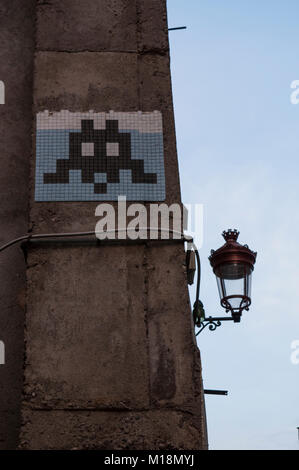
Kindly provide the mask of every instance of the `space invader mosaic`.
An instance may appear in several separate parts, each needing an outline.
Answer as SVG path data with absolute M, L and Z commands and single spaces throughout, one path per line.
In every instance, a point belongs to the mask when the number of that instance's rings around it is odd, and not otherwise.
M 43 111 L 37 114 L 36 149 L 35 201 L 100 201 L 117 200 L 119 196 L 126 196 L 127 200 L 142 201 L 161 201 L 165 199 L 165 184 L 163 142 L 162 116 L 159 111 L 149 112 L 118 112 L 98 113 L 91 111 L 85 113 L 64 111 L 56 112 Z

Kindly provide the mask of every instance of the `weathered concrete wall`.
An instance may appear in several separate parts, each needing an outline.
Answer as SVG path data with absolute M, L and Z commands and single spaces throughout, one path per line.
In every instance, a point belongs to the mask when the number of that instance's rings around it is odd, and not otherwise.
M 25 386 L 22 406 L 23 420 L 20 447 L 29 449 L 78 448 L 140 449 L 175 448 L 185 449 L 204 448 L 206 443 L 200 360 L 193 333 L 182 246 L 150 244 L 135 246 L 28 245 Z M 166 11 L 165 2 L 156 0 L 89 0 L 37 1 L 36 52 L 34 70 L 34 113 L 45 110 L 96 111 L 161 111 L 163 115 L 166 183 L 166 202 L 180 202 L 180 195 L 170 77 Z M 30 193 L 30 222 L 34 233 L 91 230 L 95 227 L 95 202 L 66 202 L 38 203 L 34 201 L 34 151 L 31 162 Z
M 71 246 L 36 247 L 30 249 L 28 271 L 28 295 L 26 331 L 26 355 L 27 359 L 23 409 L 22 446 L 26 448 L 77 448 L 150 449 L 167 448 L 192 449 L 205 447 L 205 429 L 200 361 L 193 338 L 187 289 L 182 288 L 186 283 L 183 252 L 181 247 L 159 245 L 155 244 L 147 246 L 83 247 Z
M 32 78 L 34 47 L 34 29 L 35 1 L 9 0 L 0 0 L 0 78 L 5 84 L 5 104 L 0 106 L 0 245 L 28 232 L 28 188 L 29 166 L 31 150 L 32 102 Z M 5 343 L 6 361 L 5 365 L 0 365 L 0 450 L 16 448 L 20 419 L 20 404 L 22 381 L 24 335 L 23 331 L 25 298 L 25 264 L 23 255 L 19 247 L 14 247 L 0 254 L 0 340 Z
M 131 412 L 109 411 L 85 411 L 79 410 L 75 412 L 55 410 L 49 413 L 40 411 L 36 411 L 34 415 L 34 422 L 31 427 L 30 438 L 32 449 L 79 449 L 116 450 L 121 449 L 138 450 L 177 449 L 175 450 L 196 449 L 200 446 L 198 435 L 200 430 L 194 416 L 175 410 L 169 410 L 157 409 Z M 24 412 L 24 419 L 32 420 L 32 413 Z

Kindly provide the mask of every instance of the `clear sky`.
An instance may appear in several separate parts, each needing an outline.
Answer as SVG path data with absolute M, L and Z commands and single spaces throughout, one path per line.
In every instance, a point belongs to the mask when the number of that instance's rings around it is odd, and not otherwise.
M 291 362 L 291 343 L 299 338 L 299 222 L 298 211 L 299 143 L 299 106 L 290 103 L 291 82 L 299 79 L 299 0 L 168 0 L 168 27 L 187 26 L 188 30 L 170 32 L 171 64 L 178 150 L 183 203 L 204 203 L 204 238 L 201 250 L 202 270 L 201 298 L 209 315 L 222 316 L 226 312 L 220 307 L 215 278 L 207 259 L 211 248 L 216 249 L 224 242 L 221 236 L 222 229 L 235 228 L 240 230 L 240 241 L 258 252 L 256 267 L 253 274 L 252 307 L 244 314 L 241 324 L 225 323 L 214 332 L 206 330 L 197 338 L 202 357 L 204 382 L 205 388 L 228 389 L 229 397 L 206 396 L 210 449 L 299 449 L 299 443 L 296 428 L 299 424 L 299 365 Z M 194 301 L 194 289 L 190 294 Z

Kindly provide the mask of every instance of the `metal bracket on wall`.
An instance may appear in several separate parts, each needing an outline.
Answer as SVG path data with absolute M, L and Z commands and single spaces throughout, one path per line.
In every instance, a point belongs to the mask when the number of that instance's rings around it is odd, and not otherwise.
M 199 327 L 199 331 L 197 332 L 196 336 L 198 335 L 208 326 L 210 331 L 215 331 L 222 323 L 222 321 L 231 321 L 235 320 L 231 317 L 210 317 L 199 320 L 199 322 L 195 324 Z
M 200 329 L 196 334 L 197 337 L 208 325 L 210 331 L 215 331 L 222 323 L 222 321 L 235 321 L 234 317 L 210 317 L 212 316 L 206 317 L 205 314 L 205 310 L 203 305 L 201 301 L 197 298 L 194 304 L 193 309 L 193 317 L 194 325 Z
M 168 28 L 168 31 L 181 30 L 187 29 L 187 27 L 185 26 L 181 26 L 183 27 L 178 27 Z

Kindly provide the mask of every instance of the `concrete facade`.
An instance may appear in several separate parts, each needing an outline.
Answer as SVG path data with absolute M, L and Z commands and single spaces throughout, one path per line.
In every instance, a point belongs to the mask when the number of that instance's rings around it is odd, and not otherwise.
M 32 80 L 34 49 L 34 29 L 35 1 L 22 2 L 18 0 L 2 1 L 0 3 L 0 79 L 5 83 L 5 104 L 0 106 L 0 140 L 1 146 L 0 159 L 1 163 L 0 180 L 0 244 L 28 232 L 28 183 L 31 152 L 32 104 Z M 23 253 L 18 246 L 2 253 L 0 257 L 0 292 L 1 304 L 0 327 L 0 339 L 5 345 L 5 365 L 0 365 L 0 449 L 16 448 L 20 423 L 20 402 L 21 398 L 24 342 L 25 280 L 25 265 Z
M 16 298 L 25 286 L 24 273 L 26 267 L 27 297 L 21 305 L 26 305 L 24 382 L 22 405 L 22 422 L 19 445 L 23 449 L 204 449 L 207 445 L 206 429 L 200 357 L 193 331 L 185 268 L 184 246 L 151 242 L 134 246 L 94 246 L 75 244 L 28 244 L 26 251 L 26 266 L 21 259 L 20 248 L 1 256 L 1 269 L 14 253 L 16 260 L 15 272 L 20 278 L 19 284 L 8 278 L 7 303 Z M 96 111 L 161 111 L 163 115 L 166 188 L 166 203 L 181 202 L 176 148 L 169 61 L 166 2 L 158 0 L 51 0 L 46 2 L 28 3 L 28 11 L 35 20 L 35 36 L 32 23 L 28 22 L 28 64 L 32 63 L 34 50 L 33 89 L 31 93 L 31 75 L 26 76 L 26 106 L 23 112 L 22 145 L 26 142 L 27 153 L 14 177 L 8 167 L 4 188 L 18 177 L 24 192 L 8 203 L 13 237 L 32 229 L 33 234 L 95 230 L 95 202 L 34 202 L 35 156 L 33 131 L 32 152 L 30 158 L 31 101 L 33 105 L 33 115 L 43 110 Z M 11 385 L 16 391 L 10 406 L 4 402 L 3 417 L 11 408 L 14 417 L 2 432 L 11 435 L 2 448 L 11 448 L 17 445 L 18 419 L 23 332 L 21 311 L 18 322 L 13 325 L 18 334 L 10 335 L 7 324 L 4 331 L 17 352 L 17 364 L 10 367 Z M 13 212 L 19 201 L 24 211 L 17 215 L 19 221 L 14 224 Z M 25 217 L 29 198 L 29 223 Z M 17 153 L 17 147 L 11 147 L 11 153 Z

